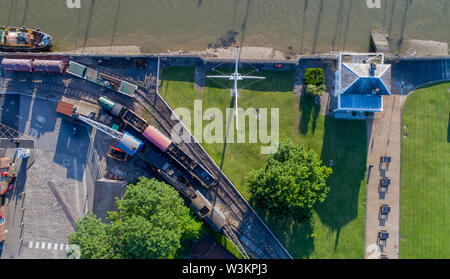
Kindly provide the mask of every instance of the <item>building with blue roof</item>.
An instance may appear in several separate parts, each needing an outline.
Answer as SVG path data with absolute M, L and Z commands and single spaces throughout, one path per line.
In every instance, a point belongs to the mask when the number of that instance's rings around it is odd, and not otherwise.
M 334 95 L 338 101 L 334 113 L 334 118 L 351 119 L 364 119 L 376 112 L 383 112 L 383 95 L 391 95 L 391 65 L 384 63 L 384 54 L 373 53 L 363 54 L 350 54 L 340 53 L 339 60 L 338 70 L 335 75 L 335 91 Z

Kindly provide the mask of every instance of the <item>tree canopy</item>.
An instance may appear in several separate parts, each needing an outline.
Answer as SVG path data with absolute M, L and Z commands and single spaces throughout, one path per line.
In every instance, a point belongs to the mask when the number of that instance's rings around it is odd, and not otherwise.
M 324 70 L 320 68 L 308 68 L 305 72 L 305 82 L 308 86 L 309 84 L 318 86 L 324 84 L 325 77 L 324 72 Z
M 140 178 L 137 184 L 127 186 L 127 191 L 121 200 L 116 200 L 117 212 L 108 212 L 108 224 L 102 223 L 100 219 L 92 214 L 86 216 L 77 222 L 77 231 L 69 236 L 69 244 L 75 244 L 80 245 L 81 257 L 87 259 L 116 258 L 121 259 L 154 258 L 166 258 L 173 254 L 181 245 L 181 240 L 198 239 L 201 233 L 202 223 L 196 220 L 190 211 L 184 204 L 177 191 L 165 183 L 152 179 Z
M 307 94 L 321 96 L 325 92 L 326 88 L 324 81 L 325 81 L 324 70 L 320 68 L 310 68 L 305 71 L 305 75 L 306 91 Z
M 316 203 L 323 202 L 326 198 L 329 188 L 326 184 L 326 180 L 333 171 L 329 168 L 323 165 L 312 150 L 308 151 L 302 146 L 297 145 L 289 139 L 281 141 L 278 151 L 266 158 L 264 166 L 260 169 L 252 171 L 247 179 L 249 190 L 252 195 L 252 199 L 260 208 L 271 210 L 279 213 L 292 215 L 299 214 L 306 217 Z

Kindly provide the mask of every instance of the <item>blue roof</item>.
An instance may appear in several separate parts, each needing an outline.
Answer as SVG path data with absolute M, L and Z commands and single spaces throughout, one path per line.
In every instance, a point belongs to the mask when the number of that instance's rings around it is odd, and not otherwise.
M 133 156 L 137 153 L 142 149 L 143 145 L 142 141 L 141 141 L 130 134 L 126 132 L 119 142 L 117 146 L 120 149 L 127 153 L 128 155 Z
M 341 105 L 340 109 L 358 110 L 371 111 L 375 111 L 382 110 L 382 95 L 372 95 L 350 94 L 343 94 L 340 96 L 341 100 Z
M 357 81 L 353 83 L 350 87 L 343 92 L 343 94 L 357 94 L 361 95 L 371 94 L 374 89 L 379 89 L 381 95 L 391 95 L 389 91 L 384 84 L 380 78 L 372 77 L 360 77 Z

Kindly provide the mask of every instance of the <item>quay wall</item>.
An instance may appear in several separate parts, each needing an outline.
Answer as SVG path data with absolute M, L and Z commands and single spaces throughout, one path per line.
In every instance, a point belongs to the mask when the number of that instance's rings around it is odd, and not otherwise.
M 210 58 L 200 55 L 178 54 L 166 54 L 162 55 L 156 54 L 135 54 L 131 55 L 115 54 L 84 54 L 52 53 L 20 53 L 0 52 L 0 58 L 4 57 L 13 58 L 26 58 L 55 59 L 76 60 L 81 62 L 86 61 L 106 60 L 115 61 L 128 61 L 132 63 L 137 59 L 142 59 L 157 60 L 159 57 L 166 65 L 175 66 L 197 66 L 203 64 L 208 64 L 213 65 L 224 64 L 224 66 L 230 65 L 234 65 L 236 59 L 226 59 Z M 298 65 L 303 59 L 312 60 L 316 59 L 321 60 L 327 59 L 334 60 L 338 60 L 338 53 L 325 53 L 327 54 L 307 55 L 300 55 L 294 60 L 282 60 L 247 59 L 241 58 L 242 62 L 260 66 L 273 67 L 278 70 L 286 70 L 284 66 Z M 430 56 L 407 56 L 388 54 L 388 52 L 385 56 L 385 62 L 412 61 L 422 61 L 448 59 L 450 55 Z M 284 68 L 277 68 L 276 66 L 281 64 Z

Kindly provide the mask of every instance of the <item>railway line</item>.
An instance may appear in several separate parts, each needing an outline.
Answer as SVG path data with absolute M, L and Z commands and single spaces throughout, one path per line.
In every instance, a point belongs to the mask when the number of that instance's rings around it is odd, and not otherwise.
M 200 189 L 210 202 L 225 214 L 227 223 L 223 230 L 224 234 L 229 238 L 244 257 L 260 258 L 287 259 L 292 258 L 282 245 L 258 216 L 206 152 L 188 130 L 192 143 L 183 143 L 177 146 L 204 166 L 211 174 L 217 178 L 218 184 L 208 189 Z M 172 109 L 155 90 L 146 89 L 139 82 L 139 87 L 132 98 L 114 95 L 122 103 L 128 107 L 132 108 L 141 115 L 151 115 L 156 121 L 161 131 L 169 136 L 172 128 L 178 121 L 171 120 Z M 33 94 L 44 94 L 51 95 L 55 93 L 75 98 L 93 105 L 97 105 L 97 99 L 101 95 L 99 91 L 93 90 L 80 81 L 66 83 L 46 82 L 36 83 L 31 86 L 20 80 L 13 80 L 3 77 L 3 83 L 13 87 L 18 85 Z
M 254 258 L 292 258 L 286 250 L 265 225 L 262 221 L 238 192 L 228 179 L 224 175 L 220 169 L 199 145 L 189 132 L 192 143 L 183 143 L 180 147 L 189 152 L 194 159 L 203 164 L 212 174 L 216 176 L 219 182 L 215 189 L 208 190 L 208 197 L 214 202 L 217 196 L 222 200 L 222 204 L 218 203 L 218 207 L 229 215 L 233 215 L 235 220 L 228 220 L 231 228 L 238 237 L 241 243 L 247 247 L 246 251 Z M 147 96 L 142 90 L 137 89 L 135 97 L 138 101 L 147 103 L 157 110 L 158 114 L 155 118 L 166 135 L 170 135 L 170 131 L 175 123 L 169 120 L 173 112 L 155 91 L 148 92 L 153 96 Z M 257 231 L 259 236 L 254 236 Z
M 137 90 L 136 98 L 146 102 L 150 104 L 160 112 L 156 115 L 150 110 L 147 111 L 153 115 L 160 125 L 160 130 L 165 131 L 166 135 L 170 135 L 171 127 L 176 123 L 172 123 L 169 119 L 169 117 L 165 116 L 163 112 L 160 107 L 153 103 L 151 101 L 141 90 Z M 217 194 L 219 194 L 221 198 L 231 204 L 228 209 L 241 222 L 247 210 L 239 205 L 240 204 L 236 205 L 232 198 L 236 198 L 235 193 L 231 193 L 220 187 L 217 187 Z M 180 147 L 184 149 L 184 151 L 188 151 L 195 159 L 203 164 L 205 160 L 203 156 L 199 156 L 197 152 L 192 148 L 191 144 L 184 144 Z M 220 180 L 221 175 L 217 176 L 217 173 L 213 173 L 218 177 L 220 184 Z M 208 192 L 210 197 L 214 189 Z M 207 166 L 208 170 L 211 171 L 211 168 Z

